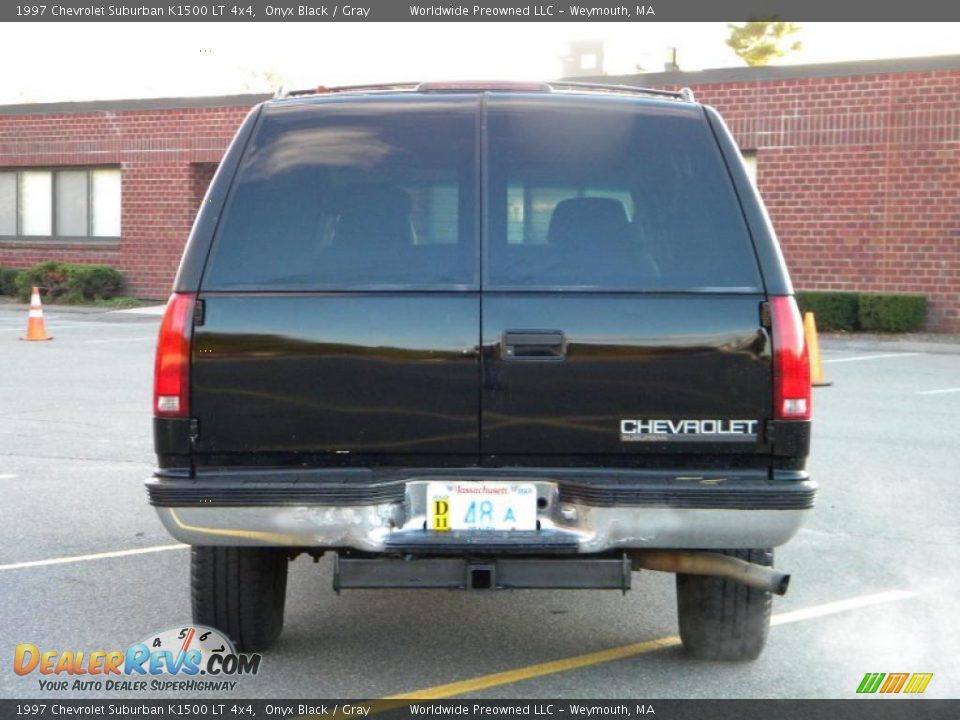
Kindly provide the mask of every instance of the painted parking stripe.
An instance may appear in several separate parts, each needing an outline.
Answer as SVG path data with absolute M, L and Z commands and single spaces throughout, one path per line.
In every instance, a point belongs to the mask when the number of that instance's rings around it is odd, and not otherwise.
M 113 338 L 81 341 L 81 344 L 98 344 L 118 342 L 150 341 L 156 341 L 156 336 L 150 335 L 152 336 L 133 337 Z
M 780 625 L 803 621 L 886 603 L 899 601 L 916 597 L 920 594 L 912 591 L 893 590 L 846 599 L 777 614 L 771 618 L 771 625 Z
M 101 327 L 124 328 L 124 327 L 141 329 L 145 326 L 153 326 L 154 322 L 152 319 L 141 322 L 125 321 L 115 321 L 111 322 L 99 321 L 81 321 L 61 319 L 55 316 L 45 313 L 45 318 L 48 324 L 54 325 L 58 328 L 78 329 L 79 328 Z
M 383 700 L 399 701 L 438 699 L 468 694 L 504 685 L 623 659 L 644 655 L 681 644 L 679 636 L 674 635 L 549 662 L 542 663 L 431 687 L 388 697 Z M 919 593 L 896 590 L 856 597 L 774 615 L 771 620 L 772 625 L 783 625 L 916 597 Z
M 155 323 L 152 320 L 140 322 L 122 321 L 107 322 L 97 321 L 66 321 L 53 318 L 46 312 L 44 316 L 46 323 L 54 326 L 58 329 L 78 329 L 96 327 L 109 327 L 121 329 L 126 328 L 134 328 L 141 329 L 145 327 L 149 328 L 154 327 Z M 5 330 L 19 328 L 25 325 L 25 320 L 5 321 L 0 320 L 0 328 Z
M 823 364 L 832 363 L 852 362 L 870 360 L 901 358 L 919 356 L 925 353 L 889 353 L 887 354 L 871 355 L 846 358 L 832 358 L 823 360 Z
M 0 571 L 7 571 L 31 568 L 100 560 L 177 550 L 188 548 L 190 546 L 183 544 L 170 544 L 172 545 L 155 546 L 125 550 L 98 553 L 85 555 L 71 556 L 41 560 L 15 563 L 0 565 Z
M 160 304 L 161 305 L 148 306 L 111 311 L 107 314 L 124 314 L 139 315 L 162 316 L 166 309 L 166 305 Z
M 935 395 L 942 394 L 955 393 L 960 392 L 960 388 L 950 388 L 948 389 L 930 390 L 917 392 L 918 395 Z

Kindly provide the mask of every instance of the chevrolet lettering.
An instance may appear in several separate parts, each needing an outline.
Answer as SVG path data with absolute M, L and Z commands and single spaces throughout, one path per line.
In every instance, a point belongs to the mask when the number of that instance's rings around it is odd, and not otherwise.
M 675 440 L 699 440 L 704 439 L 713 440 L 756 441 L 758 420 L 731 420 L 709 419 L 704 420 L 688 419 L 680 420 L 658 419 L 646 419 L 644 420 L 622 420 L 620 424 L 622 441 L 628 442 L 632 441 Z
M 242 653 L 266 649 L 282 631 L 289 561 L 304 553 L 318 560 L 338 593 L 358 589 L 606 589 L 619 591 L 642 612 L 650 605 L 629 593 L 645 570 L 675 574 L 680 637 L 690 656 L 718 660 L 756 659 L 765 644 L 774 595 L 786 592 L 789 576 L 773 567 L 773 549 L 793 538 L 814 502 L 817 486 L 806 469 L 811 423 L 809 364 L 798 307 L 774 231 L 724 120 L 689 92 L 570 82 L 424 82 L 329 88 L 323 83 L 263 102 L 249 113 L 219 166 L 189 236 L 158 338 L 153 411 L 157 468 L 147 483 L 148 498 L 171 536 L 191 546 L 190 592 L 195 623 L 222 630 Z M 300 5 L 297 14 L 348 14 L 366 17 L 366 7 Z M 522 593 L 516 603 L 538 603 L 536 594 Z

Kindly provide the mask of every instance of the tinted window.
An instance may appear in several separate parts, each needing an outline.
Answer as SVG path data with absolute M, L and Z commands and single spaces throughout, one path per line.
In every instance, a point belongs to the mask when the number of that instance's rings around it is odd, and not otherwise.
M 436 287 L 464 286 L 476 284 L 475 201 L 476 99 L 452 98 L 414 102 L 396 97 L 268 106 L 242 162 L 227 205 L 204 282 L 205 289 L 264 288 L 277 290 Z
M 490 210 L 487 282 L 494 287 L 672 290 L 715 288 L 756 288 L 761 285 L 751 242 L 719 150 L 700 109 L 669 102 L 640 105 L 632 100 L 598 102 L 569 97 L 564 99 L 492 99 L 489 106 Z

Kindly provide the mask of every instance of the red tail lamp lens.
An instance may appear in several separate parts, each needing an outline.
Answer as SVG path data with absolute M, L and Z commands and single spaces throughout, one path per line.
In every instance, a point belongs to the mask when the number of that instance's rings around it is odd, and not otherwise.
M 773 335 L 772 339 L 774 366 L 774 418 L 781 420 L 809 420 L 811 416 L 811 397 L 810 364 L 801 316 L 794 298 L 790 296 L 770 297 L 770 304 Z
M 155 364 L 154 403 L 154 415 L 161 417 L 185 417 L 189 415 L 189 385 L 190 351 L 192 332 L 192 318 L 196 297 L 194 293 L 174 293 L 170 298 L 160 327 Z

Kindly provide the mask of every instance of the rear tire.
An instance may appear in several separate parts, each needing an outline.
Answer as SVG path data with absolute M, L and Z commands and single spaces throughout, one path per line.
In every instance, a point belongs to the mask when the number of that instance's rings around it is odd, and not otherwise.
M 212 627 L 226 634 L 234 643 L 239 652 L 252 652 L 265 650 L 278 638 L 283 626 L 288 564 L 287 551 L 277 548 L 235 547 L 193 547 L 191 558 L 191 594 L 193 619 L 195 623 Z
M 678 574 L 676 580 L 679 627 L 682 643 L 687 652 L 697 658 L 711 660 L 738 661 L 757 659 L 763 649 L 769 631 L 772 597 L 770 593 L 751 588 L 731 580 L 715 576 Z M 727 550 L 717 552 L 750 562 L 767 566 L 773 566 L 773 551 L 769 549 Z

